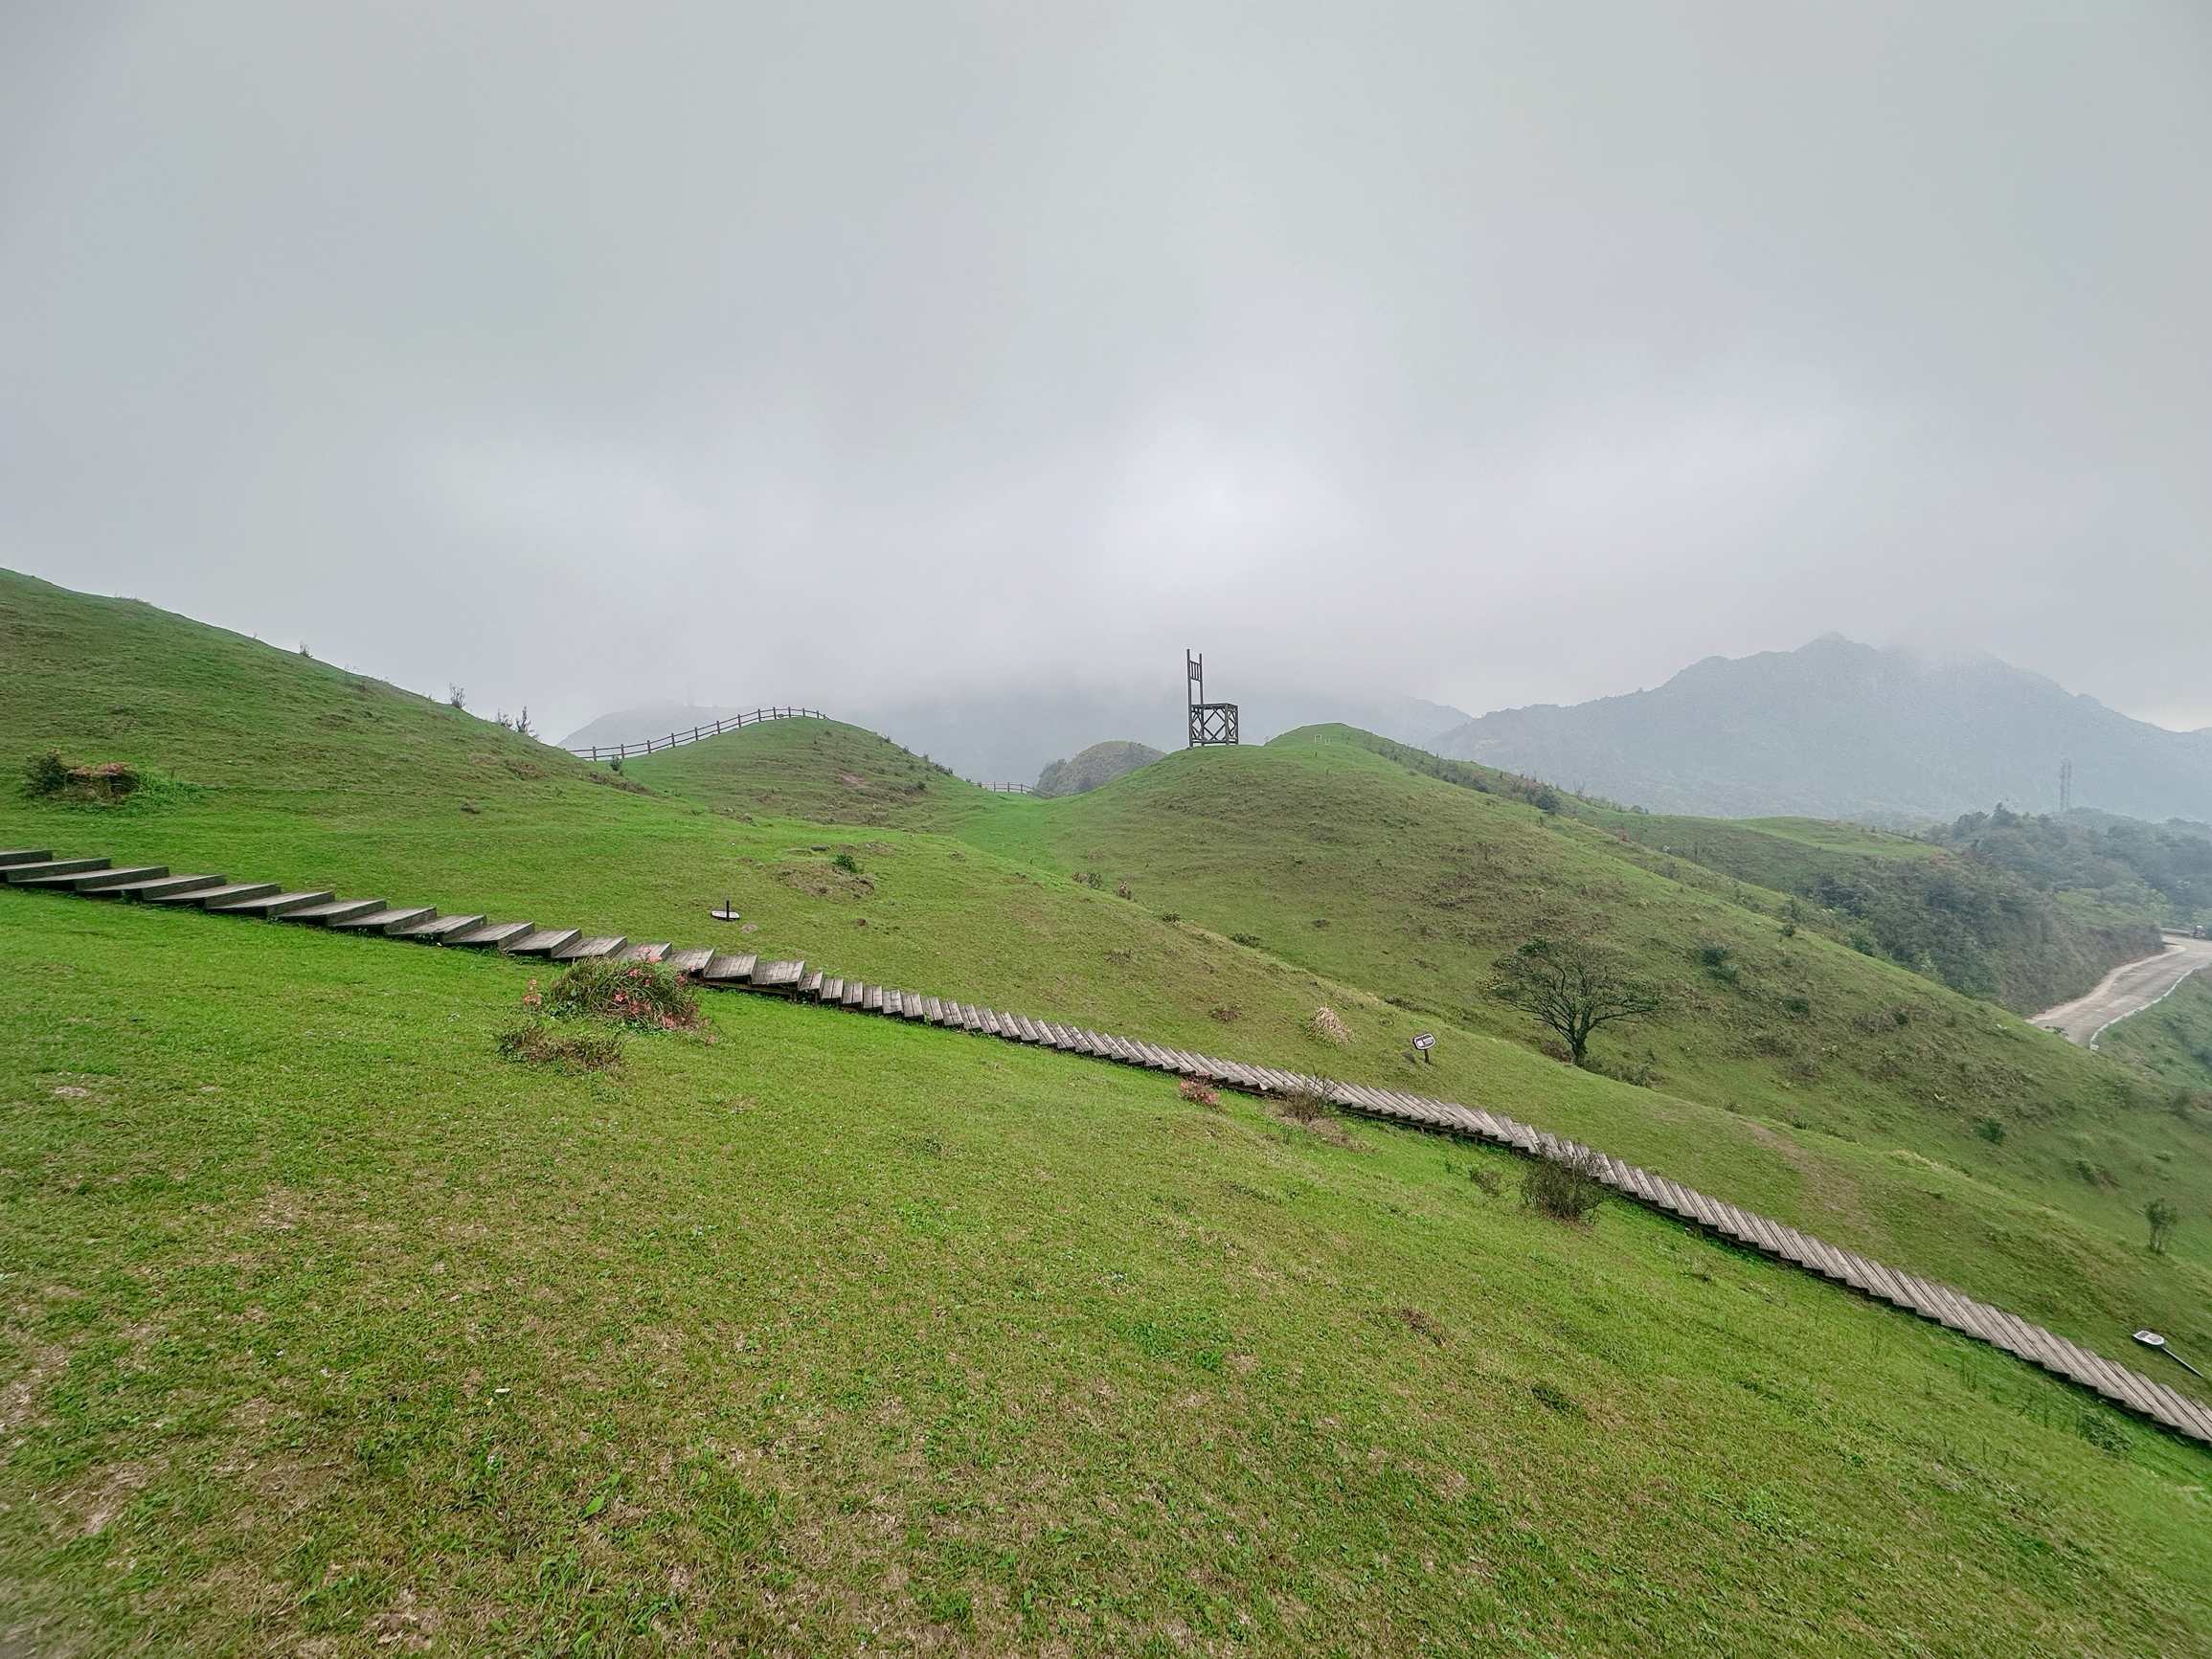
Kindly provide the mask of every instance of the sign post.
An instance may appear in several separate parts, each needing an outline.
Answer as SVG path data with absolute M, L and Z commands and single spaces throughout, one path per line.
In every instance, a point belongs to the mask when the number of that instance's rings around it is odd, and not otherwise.
M 2139 1330 L 2133 1333 L 2133 1339 L 2139 1344 L 2156 1351 L 2163 1352 L 2194 1376 L 2203 1379 L 2204 1374 L 2200 1372 L 2170 1348 L 2162 1334 L 2147 1330 Z
M 1421 1054 L 1423 1065 L 1433 1064 L 1430 1054 L 1435 1044 L 1435 1035 L 1431 1032 L 1422 1032 L 1413 1039 L 1413 1046 Z

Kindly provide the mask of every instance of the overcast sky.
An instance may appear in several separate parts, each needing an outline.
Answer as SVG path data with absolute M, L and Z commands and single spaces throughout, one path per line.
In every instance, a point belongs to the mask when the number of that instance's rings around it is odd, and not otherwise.
M 1385 686 L 1472 709 L 1633 691 L 1704 656 L 1794 647 L 1821 633 L 1999 655 L 2169 726 L 2212 724 L 2212 11 L 2195 0 L 1870 4 L 1018 4 L 102 6 L 0 5 L 0 563 L 85 590 L 130 594 L 485 708 L 525 704 L 555 734 L 605 709 L 665 698 L 843 706 L 960 688 L 1178 680 L 1185 644 L 1206 649 L 1217 696 L 1248 678 Z

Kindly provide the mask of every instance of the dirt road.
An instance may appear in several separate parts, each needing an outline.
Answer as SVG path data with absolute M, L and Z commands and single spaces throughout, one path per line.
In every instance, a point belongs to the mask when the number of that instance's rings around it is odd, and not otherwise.
M 2212 940 L 2168 937 L 2163 953 L 2114 968 L 2088 995 L 2033 1016 L 2034 1024 L 2060 1032 L 2070 1041 L 2094 1048 L 2098 1036 L 2111 1024 L 2161 1000 L 2193 973 L 2212 965 Z

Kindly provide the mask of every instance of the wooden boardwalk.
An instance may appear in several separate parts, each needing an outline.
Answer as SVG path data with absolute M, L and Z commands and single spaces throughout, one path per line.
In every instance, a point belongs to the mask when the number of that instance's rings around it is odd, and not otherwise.
M 1996 1346 L 2191 1440 L 2212 1446 L 2212 1408 L 2004 1311 L 1946 1287 L 1885 1266 L 1509 1117 L 1463 1105 L 1268 1067 L 811 970 L 803 960 L 761 961 L 756 957 L 511 922 L 473 914 L 442 919 L 433 908 L 334 899 L 328 892 L 289 890 L 275 883 L 230 883 L 222 875 L 173 876 L 162 866 L 115 867 L 104 858 L 56 859 L 46 850 L 0 851 L 0 878 L 12 886 L 205 908 L 217 913 L 563 961 L 598 958 L 660 962 L 712 989 L 738 989 L 991 1037 L 1214 1083 L 1259 1096 L 1320 1094 L 1343 1110 L 1507 1148 L 1529 1157 L 1571 1161 L 1630 1200 Z

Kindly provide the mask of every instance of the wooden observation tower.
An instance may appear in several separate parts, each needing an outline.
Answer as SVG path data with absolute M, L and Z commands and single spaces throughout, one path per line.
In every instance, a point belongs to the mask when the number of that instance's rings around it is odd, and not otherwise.
M 1188 695 L 1188 747 L 1238 744 L 1238 706 L 1227 703 L 1209 703 L 1205 700 L 1202 654 L 1195 655 L 1186 650 L 1186 676 Z

